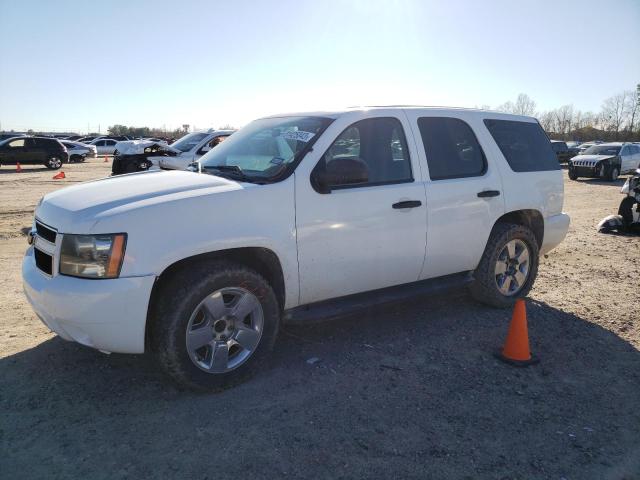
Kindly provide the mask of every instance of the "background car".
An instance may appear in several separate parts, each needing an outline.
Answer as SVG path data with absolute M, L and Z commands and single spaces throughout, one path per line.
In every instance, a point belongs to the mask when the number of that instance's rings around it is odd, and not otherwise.
M 171 147 L 181 152 L 174 156 L 152 157 L 148 157 L 153 163 L 163 169 L 175 169 L 184 170 L 188 168 L 190 164 L 212 149 L 216 145 L 234 133 L 234 130 L 211 130 L 191 133 L 184 136 L 172 144 Z
M 58 140 L 54 138 L 40 137 L 20 137 L 18 138 L 13 138 L 0 142 L 0 165 L 21 163 L 22 164 L 42 164 L 51 169 L 59 169 L 68 159 L 68 153 L 66 147 Z
M 83 143 L 65 140 L 61 140 L 61 142 L 67 149 L 69 157 L 69 162 L 84 162 L 86 158 L 97 158 L 97 150 L 96 146 L 92 145 L 88 145 Z
M 89 145 L 95 146 L 97 150 L 97 155 L 113 155 L 115 151 L 115 147 L 118 142 L 118 140 L 110 138 L 99 138 L 92 141 Z
M 0 133 L 0 141 L 1 141 L 12 138 L 22 137 L 26 137 L 28 135 L 21 133 L 15 133 L 12 132 L 8 133 Z
M 562 163 L 566 163 L 569 159 L 576 155 L 577 155 L 577 151 L 571 150 L 565 142 L 561 141 L 551 140 L 551 145 L 553 150 L 556 155 L 558 162 Z
M 629 143 L 614 142 L 610 143 L 595 144 L 585 150 L 579 155 L 569 160 L 568 164 L 569 168 L 568 175 L 571 180 L 575 180 L 580 177 L 588 177 L 605 179 L 611 181 L 615 181 L 621 173 L 625 173 L 632 172 L 640 166 L 640 146 L 635 144 Z

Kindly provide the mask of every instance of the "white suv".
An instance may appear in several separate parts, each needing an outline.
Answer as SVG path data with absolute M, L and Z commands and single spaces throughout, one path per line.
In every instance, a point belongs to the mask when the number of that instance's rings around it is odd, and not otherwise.
M 528 293 L 536 277 L 539 257 L 564 240 L 570 219 L 563 211 L 563 176 L 548 139 L 536 119 L 485 111 L 439 108 L 369 108 L 327 113 L 283 115 L 256 120 L 201 158 L 199 173 L 186 171 L 136 173 L 77 185 L 47 194 L 36 208 L 34 227 L 23 263 L 24 290 L 40 319 L 62 337 L 108 352 L 139 353 L 152 350 L 161 366 L 179 382 L 192 388 L 216 390 L 235 384 L 258 368 L 272 349 L 282 320 L 334 315 L 369 302 L 378 303 L 458 285 L 468 285 L 475 299 L 502 308 Z

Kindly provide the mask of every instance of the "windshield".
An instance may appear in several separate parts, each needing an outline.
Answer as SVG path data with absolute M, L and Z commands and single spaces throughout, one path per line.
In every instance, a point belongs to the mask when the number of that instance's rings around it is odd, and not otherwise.
M 618 155 L 622 147 L 617 146 L 593 145 L 585 150 L 583 153 L 585 155 Z
M 205 133 L 191 133 L 182 137 L 170 146 L 183 152 L 190 151 L 207 137 L 211 134 Z
M 315 141 L 332 121 L 332 119 L 321 117 L 279 117 L 256 120 L 232 135 L 227 139 L 202 157 L 200 161 L 203 171 L 210 170 L 215 174 L 219 174 L 216 167 L 229 171 L 232 167 L 235 171 L 240 171 L 245 177 L 266 181 L 276 178 L 293 165 L 305 148 L 312 145 Z

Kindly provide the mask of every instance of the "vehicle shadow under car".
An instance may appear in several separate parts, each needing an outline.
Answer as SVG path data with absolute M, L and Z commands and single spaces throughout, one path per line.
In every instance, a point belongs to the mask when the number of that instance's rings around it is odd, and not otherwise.
M 621 176 L 615 181 L 603 180 L 599 178 L 591 178 L 581 177 L 574 181 L 579 182 L 586 183 L 592 185 L 597 185 L 621 187 L 623 186 L 628 176 Z
M 0 404 L 2 415 L 0 469 L 10 478 L 85 476 L 96 478 L 206 477 L 233 478 L 243 475 L 259 478 L 301 477 L 454 478 L 629 478 L 640 469 L 640 408 L 640 352 L 612 332 L 543 303 L 527 302 L 532 348 L 542 363 L 522 370 L 500 363 L 492 354 L 504 341 L 511 312 L 479 306 L 461 291 L 446 295 L 368 310 L 330 322 L 283 327 L 271 362 L 252 380 L 219 394 L 198 394 L 178 389 L 156 370 L 148 356 L 105 355 L 55 337 L 35 347 L 0 360 Z

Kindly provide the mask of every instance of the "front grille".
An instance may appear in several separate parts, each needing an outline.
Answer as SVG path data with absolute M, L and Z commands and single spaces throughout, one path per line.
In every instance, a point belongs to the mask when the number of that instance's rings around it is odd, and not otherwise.
M 55 243 L 56 239 L 56 232 L 48 227 L 37 221 L 36 222 L 36 231 L 38 235 L 45 240 L 51 243 Z
M 53 257 L 41 251 L 36 248 L 34 251 L 36 265 L 40 270 L 49 275 L 52 275 L 53 269 Z
M 573 161 L 574 166 L 590 167 L 591 168 L 595 167 L 596 163 L 597 162 L 587 161 Z

